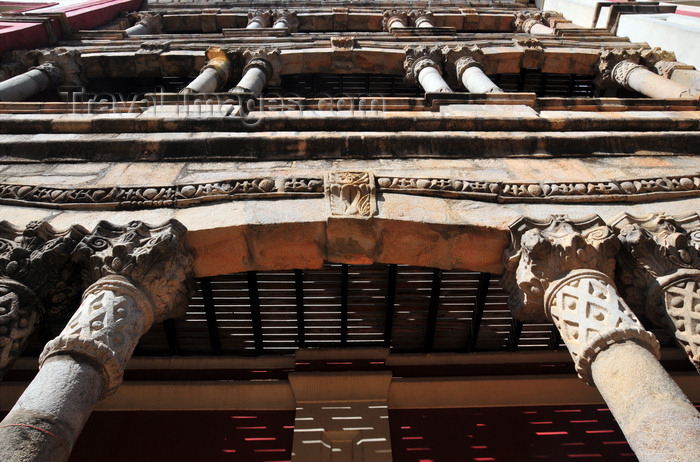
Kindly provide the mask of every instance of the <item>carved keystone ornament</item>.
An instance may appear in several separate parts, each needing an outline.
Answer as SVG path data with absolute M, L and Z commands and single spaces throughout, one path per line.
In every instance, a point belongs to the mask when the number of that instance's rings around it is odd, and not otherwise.
M 595 216 L 575 222 L 561 216 L 555 216 L 543 221 L 521 218 L 511 225 L 511 245 L 505 254 L 506 272 L 501 282 L 510 293 L 509 306 L 519 320 L 539 322 L 550 319 L 558 329 L 575 363 L 578 374 L 587 383 L 592 384 L 591 365 L 599 353 L 614 344 L 630 340 L 639 343 L 658 357 L 659 345 L 652 333 L 647 332 L 617 292 L 612 277 L 615 264 L 615 254 L 619 245 L 617 238 L 599 217 Z
M 331 214 L 335 216 L 365 218 L 369 218 L 376 214 L 377 210 L 376 205 L 376 190 L 374 177 L 371 173 L 363 172 L 333 172 L 328 175 L 326 191 L 330 206 Z

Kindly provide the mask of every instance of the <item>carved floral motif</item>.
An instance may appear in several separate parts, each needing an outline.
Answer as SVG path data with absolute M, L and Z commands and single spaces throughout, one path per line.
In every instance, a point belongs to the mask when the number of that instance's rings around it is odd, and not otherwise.
M 334 172 L 329 174 L 327 193 L 329 198 L 331 213 L 338 216 L 351 216 L 368 218 L 372 216 L 376 213 L 376 195 L 373 175 L 365 172 Z

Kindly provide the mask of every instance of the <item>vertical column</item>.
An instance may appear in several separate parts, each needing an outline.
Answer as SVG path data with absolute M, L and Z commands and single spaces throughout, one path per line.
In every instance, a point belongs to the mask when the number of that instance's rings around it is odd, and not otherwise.
M 450 83 L 455 82 L 461 83 L 470 93 L 481 94 L 487 93 L 502 92 L 500 88 L 487 77 L 479 60 L 483 58 L 483 51 L 475 45 L 470 47 L 461 46 L 453 47 L 444 47 L 443 52 L 446 57 L 446 66 L 448 77 L 450 77 Z
M 138 13 L 139 20 L 133 26 L 126 29 L 125 32 L 130 37 L 143 35 L 160 34 L 162 31 L 162 19 L 161 15 L 153 13 Z
M 535 35 L 555 35 L 555 30 L 544 24 L 543 14 L 540 12 L 532 13 L 534 12 L 519 12 L 515 14 L 513 26 L 514 25 L 515 32 L 525 33 Z
M 414 84 L 419 83 L 426 93 L 449 92 L 453 92 L 443 78 L 441 69 L 442 65 L 443 57 L 442 51 L 437 47 L 428 47 L 424 46 L 410 47 L 405 48 L 406 56 L 404 63 L 404 68 L 406 71 L 406 75 L 405 79 L 408 84 Z
M 654 214 L 640 218 L 625 214 L 613 224 L 618 231 L 623 251 L 620 256 L 622 285 L 630 304 L 658 326 L 667 327 L 672 331 L 696 368 L 700 373 L 700 252 L 700 217 L 696 214 L 677 221 L 662 214 Z
M 85 233 L 80 227 L 74 227 L 64 232 L 58 232 L 45 222 L 32 222 L 24 230 L 20 230 L 4 222 L 0 222 L 0 379 L 25 348 L 29 338 L 39 324 L 46 326 L 65 323 L 77 304 L 81 289 L 78 274 L 71 260 L 71 253 Z
M 278 10 L 273 13 L 273 28 L 278 29 L 288 29 L 292 33 L 298 31 L 299 21 L 296 12 L 291 12 L 288 10 Z
M 430 28 L 434 27 L 434 16 L 432 11 L 426 10 L 412 10 L 409 14 L 409 16 L 417 28 Z
M 398 10 L 388 10 L 383 13 L 382 26 L 383 31 L 390 32 L 392 28 L 406 28 L 408 23 L 408 14 L 406 11 Z
M 598 216 L 572 223 L 564 217 L 554 217 L 546 221 L 537 221 L 521 218 L 510 227 L 512 242 L 504 257 L 507 267 L 503 282 L 510 294 L 509 303 L 515 317 L 523 321 L 552 320 L 558 329 L 575 363 L 580 377 L 589 384 L 595 384 L 606 402 L 640 461 L 679 460 L 693 460 L 700 452 L 700 415 L 657 361 L 659 346 L 652 333 L 647 332 L 617 292 L 612 278 L 619 241 Z
M 67 460 L 74 443 L 97 401 L 113 393 L 120 385 L 125 365 L 141 336 L 148 330 L 152 323 L 183 314 L 186 310 L 192 286 L 191 278 L 192 260 L 184 246 L 185 228 L 174 220 L 158 227 L 150 227 L 140 222 L 133 222 L 124 228 L 101 221 L 93 233 L 82 240 L 73 253 L 73 258 L 84 267 L 82 271 L 84 282 L 89 284 L 80 306 L 59 336 L 47 344 L 40 357 L 40 371 L 0 425 L 0 460 L 11 462 L 34 460 L 45 462 L 62 462 Z
M 278 85 L 280 80 L 279 71 L 281 66 L 279 57 L 280 53 L 279 49 L 246 49 L 243 54 L 246 64 L 243 70 L 243 76 L 236 86 L 229 92 L 236 93 L 259 95 L 268 84 L 274 85 Z
M 248 23 L 245 29 L 252 29 L 265 28 L 270 27 L 271 10 L 256 10 L 248 13 Z
M 648 97 L 663 99 L 673 98 L 692 97 L 690 89 L 652 72 L 645 67 L 639 64 L 640 56 L 638 52 L 629 50 L 616 49 L 612 50 L 604 50 L 600 55 L 599 70 L 603 83 L 607 83 L 636 91 Z
M 231 64 L 228 58 L 226 51 L 218 47 L 210 47 L 206 53 L 208 61 L 206 65 L 200 70 L 200 75 L 183 89 L 181 93 L 209 93 L 214 92 L 225 87 L 226 82 L 228 81 L 231 73 Z

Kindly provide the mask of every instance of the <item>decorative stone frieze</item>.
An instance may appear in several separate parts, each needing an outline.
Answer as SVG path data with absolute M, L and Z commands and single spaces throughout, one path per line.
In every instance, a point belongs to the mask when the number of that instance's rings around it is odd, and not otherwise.
M 403 10 L 388 10 L 383 12 L 382 26 L 382 30 L 386 32 L 390 32 L 391 28 L 400 27 L 407 27 L 408 23 L 408 12 Z
M 404 62 L 404 68 L 406 71 L 405 81 L 410 85 L 420 84 L 424 88 L 427 93 L 442 92 L 451 92 L 450 88 L 442 77 L 442 64 L 444 59 L 442 51 L 438 46 L 410 46 L 405 48 L 406 58 Z
M 270 27 L 270 19 L 272 15 L 271 9 L 265 10 L 259 9 L 248 13 L 248 21 L 247 28 L 251 29 L 258 28 L 265 28 Z
M 293 12 L 285 9 L 286 10 L 278 10 L 274 12 L 272 16 L 273 22 L 273 28 L 285 28 L 293 33 L 298 31 L 299 21 L 297 16 L 297 12 Z
M 433 27 L 434 23 L 434 16 L 432 11 L 428 10 L 411 10 L 408 16 L 413 23 L 415 27 L 423 28 L 428 27 Z
M 540 322 L 550 318 L 559 331 L 575 363 L 578 374 L 586 383 L 593 384 L 591 366 L 598 354 L 617 342 L 634 341 L 658 356 L 659 346 L 652 333 L 647 332 L 617 292 L 612 279 L 619 240 L 598 216 L 573 222 L 562 216 L 556 216 L 544 221 L 521 218 L 511 225 L 511 245 L 505 254 L 506 272 L 501 282 L 509 293 L 509 306 L 517 319 Z
M 328 174 L 328 179 L 326 185 L 326 193 L 328 197 L 330 206 L 331 214 L 335 216 L 365 218 L 369 218 L 375 215 L 377 211 L 376 200 L 376 190 L 374 177 L 371 173 L 365 172 L 333 172 Z
M 23 230 L 17 229 L 3 220 L 0 224 L 0 377 L 25 348 L 28 340 L 38 324 L 49 326 L 64 323 L 72 313 L 77 305 L 81 288 L 77 272 L 71 260 L 71 253 L 86 232 L 79 227 L 75 227 L 63 232 L 55 231 L 47 222 L 32 222 Z
M 140 54 L 157 55 L 169 51 L 172 43 L 172 41 L 164 40 L 155 40 L 151 41 L 146 41 L 142 42 L 140 48 L 135 54 Z
M 642 312 L 656 325 L 670 328 L 696 368 L 700 371 L 700 251 L 700 216 L 694 214 L 677 221 L 662 214 L 654 214 L 644 217 L 636 217 L 626 214 L 614 222 L 624 249 L 619 258 L 621 263 L 619 277 L 632 306 Z
M 121 381 L 124 368 L 138 341 L 153 323 L 185 314 L 193 287 L 191 277 L 192 259 L 185 247 L 184 241 L 186 229 L 178 222 L 173 220 L 161 226 L 151 227 L 141 222 L 133 222 L 123 227 L 100 221 L 94 232 L 84 238 L 74 250 L 73 257 L 82 267 L 83 282 L 90 285 L 84 293 L 81 305 L 59 336 L 47 344 L 40 357 L 40 365 L 53 356 L 66 354 L 90 358 L 99 369 L 104 382 L 102 398 L 116 391 Z
M 351 51 L 355 48 L 356 42 L 355 37 L 351 36 L 338 36 L 336 37 L 331 37 L 330 41 L 331 43 L 331 48 L 335 51 Z

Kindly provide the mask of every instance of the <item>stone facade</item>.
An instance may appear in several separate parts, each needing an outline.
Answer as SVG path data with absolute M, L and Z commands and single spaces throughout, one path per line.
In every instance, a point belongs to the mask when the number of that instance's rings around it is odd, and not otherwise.
M 639 460 L 692 460 L 700 451 L 700 415 L 658 360 L 675 353 L 656 336 L 674 336 L 696 369 L 700 370 L 697 213 L 700 197 L 700 104 L 691 80 L 699 71 L 677 60 L 673 50 L 658 50 L 520 3 L 431 2 L 430 10 L 399 2 L 303 3 L 286 9 L 256 0 L 246 7 L 160 1 L 114 19 L 99 29 L 76 32 L 53 48 L 4 54 L 0 67 L 0 183 L 0 311 L 0 375 L 11 368 L 35 331 L 50 332 L 39 358 L 40 370 L 0 425 L 1 460 L 66 460 L 94 405 L 118 392 L 136 345 L 152 326 L 186 314 L 195 279 L 248 271 L 251 300 L 260 298 L 253 273 L 266 270 L 312 270 L 331 262 L 347 265 L 410 265 L 433 268 L 433 285 L 440 288 L 440 270 L 478 271 L 487 289 L 491 275 L 500 276 L 516 323 L 553 324 L 581 379 L 599 390 Z M 402 382 L 388 372 L 362 371 L 336 373 L 291 373 L 282 386 L 285 398 L 257 395 L 257 403 L 284 401 L 301 419 L 324 422 L 323 428 L 304 423 L 294 435 L 292 460 L 367 460 L 392 460 L 387 410 L 400 401 Z M 354 353 L 341 334 L 343 349 L 311 354 L 331 361 L 359 355 L 388 362 L 386 350 Z M 329 409 L 347 402 L 371 428 L 342 426 Z M 431 298 L 433 332 L 439 315 L 438 298 Z M 253 319 L 258 355 L 264 329 Z M 697 390 L 699 377 L 685 372 L 686 381 Z M 384 348 L 392 348 L 388 313 Z M 296 293 L 303 319 L 303 293 Z M 450 391 L 449 379 L 435 386 Z M 404 362 L 437 361 L 429 356 Z

